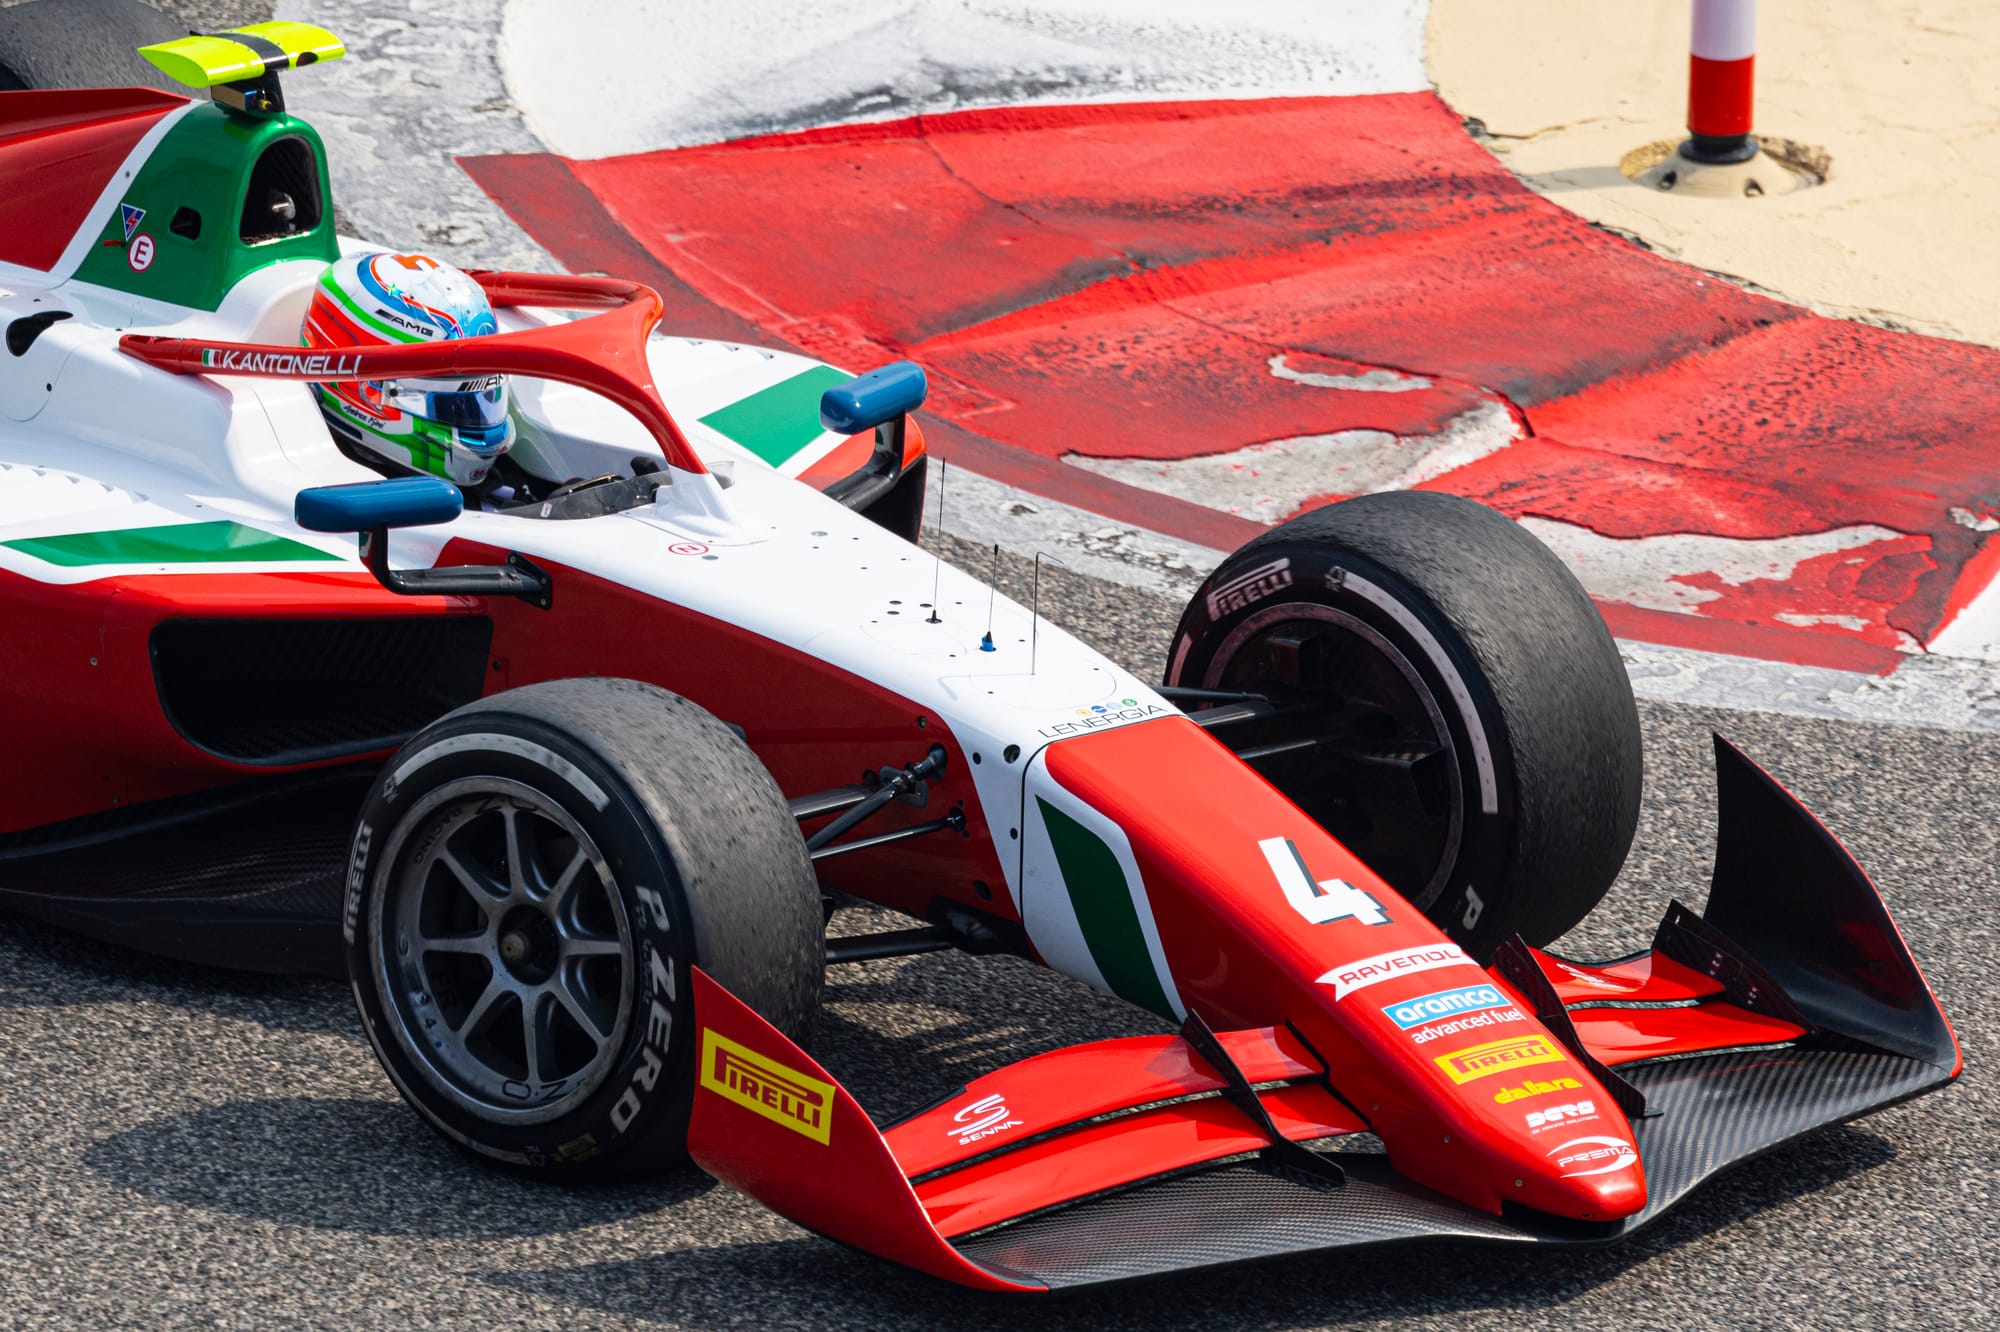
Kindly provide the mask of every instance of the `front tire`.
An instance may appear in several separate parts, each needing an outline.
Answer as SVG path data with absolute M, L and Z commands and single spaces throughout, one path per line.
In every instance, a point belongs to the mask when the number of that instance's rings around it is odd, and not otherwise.
M 1485 506 L 1438 492 L 1389 492 L 1359 497 L 1305 513 L 1247 544 L 1214 572 L 1183 613 L 1166 672 L 1167 685 L 1265 694 L 1287 707 L 1279 719 L 1217 734 L 1458 942 L 1482 959 L 1514 932 L 1539 946 L 1566 932 L 1602 898 L 1622 866 L 1636 827 L 1642 777 L 1641 738 L 1629 679 L 1603 620 L 1567 568 L 1524 528 Z
M 688 968 L 697 964 L 796 1042 L 809 1037 L 823 977 L 823 928 L 815 876 L 782 794 L 748 747 L 717 719 L 680 696 L 632 680 L 572 679 L 511 690 L 454 711 L 408 742 L 368 796 L 354 834 L 344 926 L 350 975 L 368 1038 L 403 1096 L 448 1139 L 480 1155 L 533 1173 L 576 1180 L 646 1173 L 683 1162 L 697 1042 Z

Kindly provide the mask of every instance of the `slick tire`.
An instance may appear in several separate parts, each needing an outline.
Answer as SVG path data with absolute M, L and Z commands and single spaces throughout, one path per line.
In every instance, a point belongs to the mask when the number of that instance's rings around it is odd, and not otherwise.
M 1635 704 L 1617 648 L 1595 607 L 1563 564 L 1524 528 L 1485 506 L 1438 492 L 1389 492 L 1358 497 L 1304 514 L 1245 545 L 1216 570 L 1185 609 L 1170 650 L 1167 685 L 1259 693 L 1290 705 L 1289 715 L 1216 733 L 1478 959 L 1516 932 L 1537 946 L 1564 934 L 1602 898 L 1624 862 L 1637 823 L 1643 756 Z
M 572 679 L 517 688 L 456 710 L 417 735 L 391 760 L 364 803 L 352 844 L 343 924 L 350 977 L 368 1038 L 402 1096 L 446 1138 L 478 1155 L 536 1175 L 572 1181 L 633 1177 L 684 1162 L 698 1032 L 689 969 L 697 965 L 796 1042 L 810 1038 L 824 975 L 823 923 L 818 890 L 804 842 L 773 779 L 732 729 L 685 698 L 625 679 Z

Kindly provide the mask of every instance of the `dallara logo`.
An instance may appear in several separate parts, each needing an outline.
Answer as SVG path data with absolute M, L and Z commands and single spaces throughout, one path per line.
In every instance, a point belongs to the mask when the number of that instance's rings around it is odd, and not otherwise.
M 699 1079 L 704 1088 L 822 1144 L 829 1143 L 834 1086 L 793 1070 L 712 1030 L 704 1028 Z
M 1477 1045 L 1436 1057 L 1435 1062 L 1459 1085 L 1487 1076 L 1537 1064 L 1560 1062 L 1566 1057 L 1543 1036 L 1531 1035 Z

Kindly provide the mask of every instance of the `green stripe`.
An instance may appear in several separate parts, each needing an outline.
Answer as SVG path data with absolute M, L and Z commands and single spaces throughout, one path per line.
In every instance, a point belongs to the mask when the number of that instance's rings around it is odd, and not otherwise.
M 1115 995 L 1173 1020 L 1175 1016 L 1160 984 L 1123 868 L 1114 852 L 1100 837 L 1041 798 L 1037 798 L 1064 883 L 1090 955 Z
M 819 421 L 819 400 L 825 390 L 845 382 L 851 377 L 830 367 L 817 366 L 700 418 L 702 422 L 773 466 L 780 466 L 825 433 Z
M 330 269 L 320 277 L 318 285 L 332 295 L 345 311 L 362 323 L 396 342 L 409 343 L 421 340 L 406 330 L 397 329 L 378 319 L 359 306 L 333 279 Z
M 48 563 L 65 567 L 126 564 L 340 561 L 340 556 L 228 520 L 27 538 L 0 543 Z

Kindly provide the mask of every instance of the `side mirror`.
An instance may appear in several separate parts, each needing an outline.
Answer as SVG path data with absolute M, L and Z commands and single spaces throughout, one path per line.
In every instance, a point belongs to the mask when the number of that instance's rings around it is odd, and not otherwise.
M 457 486 L 439 477 L 412 476 L 305 489 L 295 499 L 295 518 L 300 527 L 310 531 L 359 533 L 391 528 L 439 524 L 455 520 L 463 510 L 463 496 Z
M 305 489 L 296 496 L 294 514 L 298 525 L 309 531 L 359 533 L 361 558 L 382 587 L 401 595 L 515 596 L 547 610 L 553 594 L 549 576 L 517 553 L 509 553 L 506 564 L 399 570 L 389 567 L 386 541 L 390 528 L 441 524 L 458 518 L 465 504 L 460 488 L 439 477 L 412 476 Z
M 922 405 L 927 394 L 927 379 L 921 367 L 908 361 L 894 363 L 863 374 L 825 391 L 821 397 L 820 422 L 827 430 L 851 435 L 895 422 Z

